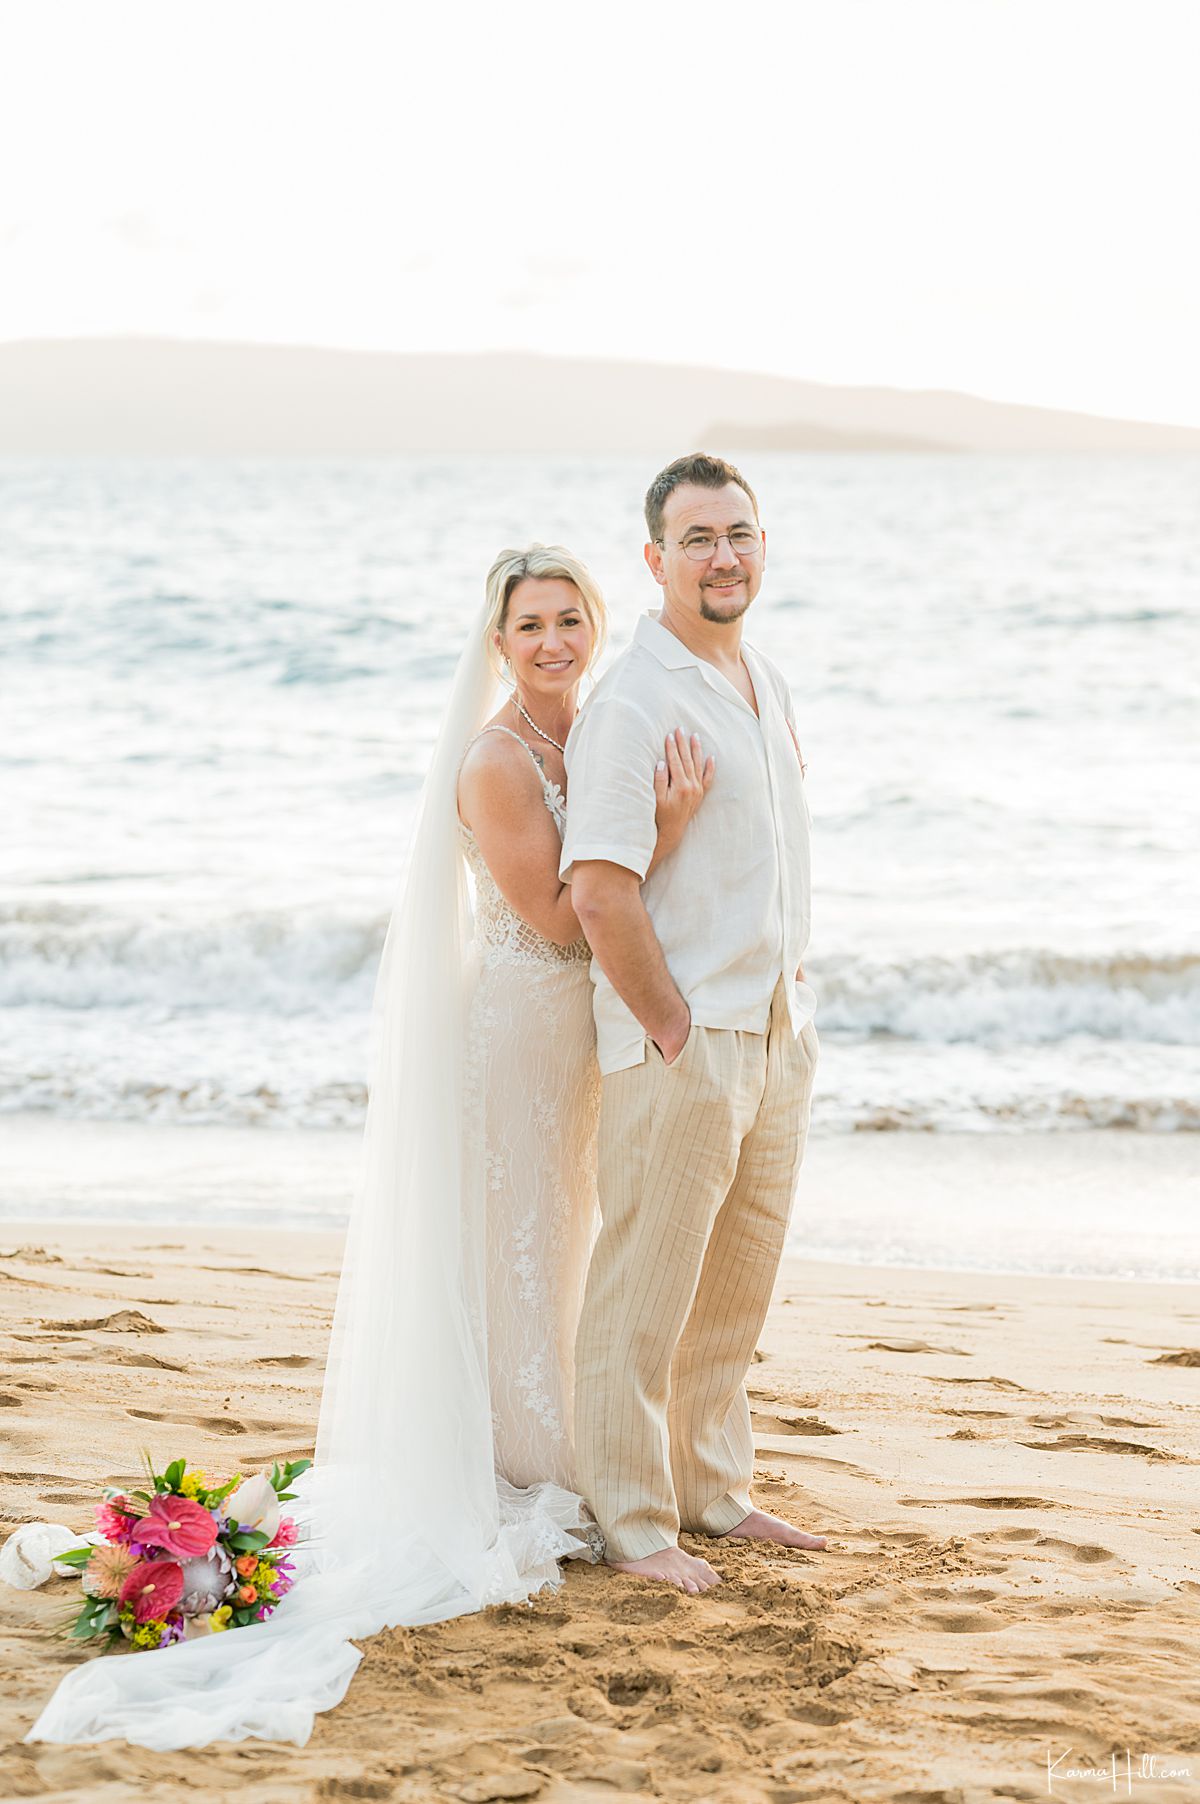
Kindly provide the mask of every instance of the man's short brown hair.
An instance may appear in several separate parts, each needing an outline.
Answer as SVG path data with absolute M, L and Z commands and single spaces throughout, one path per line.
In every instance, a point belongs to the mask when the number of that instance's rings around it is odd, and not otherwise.
M 708 454 L 696 452 L 676 459 L 657 474 L 646 493 L 644 506 L 647 529 L 651 540 L 658 543 L 663 536 L 665 502 L 676 488 L 688 484 L 718 490 L 732 483 L 740 487 L 749 498 L 757 521 L 759 516 L 756 497 L 748 482 L 736 467 L 724 459 Z

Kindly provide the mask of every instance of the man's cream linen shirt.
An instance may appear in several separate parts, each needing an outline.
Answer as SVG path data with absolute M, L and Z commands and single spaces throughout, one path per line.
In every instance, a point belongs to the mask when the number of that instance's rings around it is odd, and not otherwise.
M 795 976 L 809 940 L 811 907 L 809 814 L 797 752 L 788 724 L 795 721 L 790 693 L 781 672 L 743 641 L 742 652 L 758 700 L 758 716 L 729 680 L 660 624 L 657 612 L 639 621 L 633 641 L 581 706 L 567 741 L 568 805 L 560 877 L 568 882 L 575 862 L 605 859 L 645 876 L 656 844 L 654 772 L 667 733 L 677 727 L 700 736 L 705 756 L 716 757 L 715 781 L 676 849 L 643 883 L 642 896 L 674 980 L 698 1025 L 765 1032 L 777 978 L 785 977 L 791 1024 L 796 1035 L 816 1011 L 816 994 Z M 600 1072 L 607 1074 L 641 1063 L 646 1055 L 646 1033 L 593 958 L 591 965 Z

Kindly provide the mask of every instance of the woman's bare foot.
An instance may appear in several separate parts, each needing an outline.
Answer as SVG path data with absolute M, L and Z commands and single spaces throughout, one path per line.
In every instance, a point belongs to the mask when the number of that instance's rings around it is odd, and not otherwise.
M 734 1528 L 719 1538 L 738 1538 L 759 1539 L 808 1550 L 821 1551 L 826 1549 L 826 1537 L 810 1534 L 781 1519 L 754 1509 Z
M 674 1546 L 633 1561 L 609 1561 L 614 1569 L 642 1577 L 667 1582 L 688 1593 L 697 1594 L 708 1590 L 721 1582 L 721 1576 L 702 1558 L 691 1555 Z

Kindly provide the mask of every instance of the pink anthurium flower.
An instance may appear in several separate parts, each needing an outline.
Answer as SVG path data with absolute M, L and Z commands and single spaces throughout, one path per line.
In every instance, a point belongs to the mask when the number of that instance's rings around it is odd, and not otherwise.
M 120 1605 L 132 1605 L 136 1621 L 140 1623 L 166 1617 L 179 1601 L 183 1588 L 183 1574 L 178 1562 L 167 1560 L 151 1560 L 138 1563 L 123 1584 L 119 1598 Z
M 182 1558 L 204 1555 L 211 1549 L 217 1536 L 217 1524 L 211 1512 L 193 1500 L 169 1494 L 153 1498 L 146 1514 L 138 1525 L 138 1537 L 142 1543 Z

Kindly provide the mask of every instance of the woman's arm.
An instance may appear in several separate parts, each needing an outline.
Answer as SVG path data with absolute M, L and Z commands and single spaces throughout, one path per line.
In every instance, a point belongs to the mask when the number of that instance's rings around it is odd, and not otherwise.
M 571 945 L 583 934 L 571 901 L 570 885 L 561 883 L 558 876 L 561 846 L 556 826 L 545 804 L 540 781 L 527 753 L 504 735 L 490 733 L 477 740 L 468 752 L 459 777 L 458 794 L 460 813 L 473 832 L 489 870 L 502 895 L 519 916 L 545 938 L 561 946 Z

